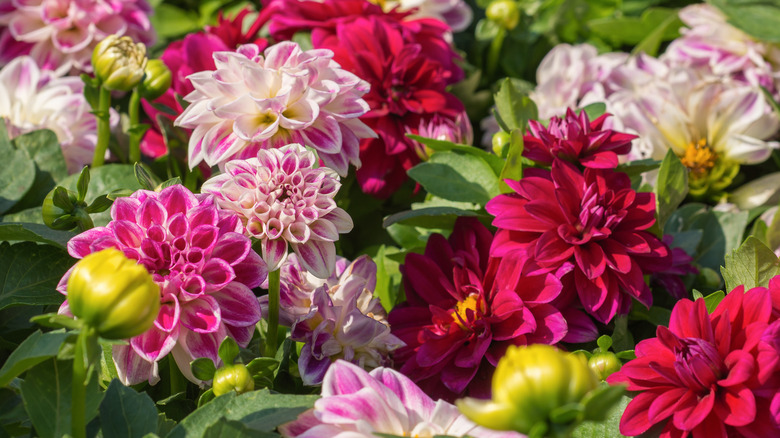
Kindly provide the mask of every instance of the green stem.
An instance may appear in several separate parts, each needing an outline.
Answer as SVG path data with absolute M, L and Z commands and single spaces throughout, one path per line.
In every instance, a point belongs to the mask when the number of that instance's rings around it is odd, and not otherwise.
M 133 91 L 130 99 L 128 112 L 130 121 L 129 148 L 129 162 L 133 163 L 141 161 L 140 146 L 141 135 L 136 131 L 139 123 L 140 92 L 139 94 L 137 86 Z
M 269 273 L 268 276 L 269 287 L 268 291 L 269 297 L 269 307 L 268 328 L 265 347 L 265 356 L 270 357 L 275 357 L 277 348 L 277 343 L 279 319 L 280 287 L 280 270 L 278 269 Z
M 174 395 L 186 391 L 187 382 L 185 377 L 179 369 L 176 362 L 171 355 L 169 355 L 168 362 L 169 368 L 169 372 L 171 395 Z
M 71 434 L 73 438 L 86 438 L 86 387 L 88 383 L 86 380 L 86 375 L 89 364 L 88 344 L 91 340 L 90 338 L 96 336 L 94 329 L 89 327 L 84 327 L 80 332 L 76 341 L 73 365 L 72 393 L 71 406 Z
M 506 35 L 506 29 L 500 26 L 497 34 L 492 41 L 489 48 L 487 60 L 486 77 L 492 80 L 498 66 L 502 45 Z
M 110 138 L 110 116 L 109 111 L 111 103 L 111 92 L 101 85 L 99 93 L 99 102 L 97 111 L 95 113 L 97 119 L 98 137 L 92 163 L 93 168 L 103 165 L 106 151 L 108 147 Z

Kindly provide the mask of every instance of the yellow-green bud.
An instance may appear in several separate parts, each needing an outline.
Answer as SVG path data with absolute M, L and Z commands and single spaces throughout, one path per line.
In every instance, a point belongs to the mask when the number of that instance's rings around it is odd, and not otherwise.
M 130 91 L 142 82 L 147 61 L 145 44 L 141 43 L 134 43 L 130 37 L 125 36 L 109 35 L 96 46 L 92 55 L 92 64 L 96 76 L 108 90 Z
M 588 361 L 588 366 L 600 380 L 604 380 L 613 373 L 619 371 L 622 366 L 621 362 L 613 352 L 600 352 L 598 353 L 594 353 Z
M 115 248 L 109 248 L 87 255 L 74 266 L 67 283 L 67 297 L 70 310 L 74 316 L 96 330 L 100 336 L 109 339 L 126 339 L 142 334 L 152 326 L 160 310 L 160 289 L 149 272 L 144 268 Z
M 497 430 L 513 430 L 526 434 L 539 422 L 549 422 L 550 413 L 556 408 L 579 401 L 599 384 L 597 378 L 591 371 L 583 355 L 566 353 L 548 345 L 537 344 L 526 347 L 510 346 L 505 356 L 500 360 L 495 372 L 492 383 L 493 400 L 482 400 L 467 398 L 456 401 L 457 406 L 468 418 L 480 425 Z
M 161 59 L 153 59 L 148 61 L 146 65 L 144 78 L 139 88 L 139 91 L 142 97 L 148 100 L 153 100 L 159 97 L 166 92 L 171 85 L 172 77 L 171 72 Z
M 517 2 L 513 0 L 497 0 L 490 3 L 486 11 L 486 17 L 507 30 L 512 30 L 518 25 L 520 17 L 520 11 Z
M 511 143 L 511 135 L 504 131 L 497 131 L 492 137 L 492 148 L 494 153 L 498 156 L 502 156 L 504 148 Z
M 239 394 L 254 390 L 254 381 L 245 364 L 227 365 L 217 369 L 214 375 L 212 388 L 215 396 L 219 396 L 227 393 L 231 391 L 235 391 Z

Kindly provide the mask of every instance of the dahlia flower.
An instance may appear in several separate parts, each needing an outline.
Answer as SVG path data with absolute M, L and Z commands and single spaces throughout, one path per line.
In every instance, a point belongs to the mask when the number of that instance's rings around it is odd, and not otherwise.
M 627 383 L 629 391 L 638 392 L 624 412 L 620 424 L 620 432 L 625 435 L 639 435 L 658 423 L 663 426 L 661 437 L 691 436 L 698 437 L 717 437 L 738 436 L 759 438 L 780 435 L 780 319 L 780 276 L 771 280 L 769 289 L 761 287 L 744 291 L 744 286 L 739 286 L 728 294 L 712 313 L 708 315 L 704 299 L 695 302 L 685 299 L 678 302 L 672 311 L 669 327 L 659 326 L 656 333 L 657 337 L 641 341 L 635 348 L 636 357 L 607 379 L 610 384 Z
M 361 256 L 346 268 L 335 285 L 323 285 L 312 292 L 310 311 L 296 320 L 291 330 L 291 339 L 305 344 L 301 350 L 298 365 L 303 382 L 308 385 L 315 385 L 320 383 L 334 360 L 341 359 L 356 364 L 363 368 L 373 368 L 385 365 L 389 362 L 388 354 L 404 344 L 391 333 L 386 320 L 386 314 L 378 299 L 374 298 L 373 294 L 376 284 L 376 264 L 367 256 Z
M 224 18 L 220 11 L 217 26 L 206 26 L 205 31 L 186 35 L 182 40 L 175 41 L 168 45 L 160 58 L 172 72 L 172 82 L 170 88 L 160 97 L 154 100 L 154 103 L 168 108 L 177 114 L 173 115 L 159 110 L 149 102 L 142 100 L 144 111 L 153 122 L 141 142 L 141 151 L 146 155 L 155 158 L 165 155 L 168 151 L 159 125 L 157 121 L 159 116 L 166 117 L 172 121 L 183 112 L 179 97 L 185 96 L 195 90 L 187 77 L 193 73 L 216 69 L 212 53 L 235 50 L 239 45 L 253 43 L 263 50 L 267 47 L 267 40 L 255 37 L 266 20 L 263 14 L 252 21 L 247 30 L 244 30 L 244 21 L 251 13 L 250 9 L 244 8 L 232 18 Z
M 455 406 L 442 400 L 434 401 L 407 377 L 389 368 L 377 368 L 369 373 L 355 365 L 339 360 L 332 365 L 325 376 L 320 399 L 315 402 L 314 408 L 299 415 L 298 419 L 280 426 L 279 430 L 284 437 L 295 438 L 375 438 L 377 433 L 430 438 L 440 435 L 457 436 L 470 436 L 476 438 L 519 438 L 523 436 L 513 432 L 501 432 L 489 430 L 478 426 L 463 416 Z
M 39 129 L 49 129 L 55 132 L 60 143 L 67 165 L 69 173 L 76 173 L 86 164 L 91 163 L 97 139 L 97 122 L 83 94 L 83 83 L 79 77 L 56 77 L 51 72 L 40 69 L 32 58 L 24 56 L 15 59 L 0 70 L 0 115 L 11 138 Z
M 393 309 L 388 317 L 393 333 L 407 345 L 394 352 L 394 359 L 401 371 L 420 385 L 427 393 L 436 398 L 453 399 L 466 393 L 488 397 L 491 377 L 496 365 L 509 345 L 524 345 L 534 343 L 555 344 L 567 335 L 567 322 L 554 302 L 561 292 L 561 282 L 551 274 L 530 277 L 520 274 L 524 262 L 515 254 L 509 254 L 503 259 L 489 259 L 489 252 L 493 235 L 475 218 L 458 218 L 449 241 L 439 234 L 430 236 L 424 254 L 408 253 L 402 268 L 406 302 Z
M 8 63 L 20 55 L 30 55 L 41 68 L 56 71 L 59 75 L 71 72 L 92 72 L 90 59 L 94 48 L 98 42 L 109 35 L 127 36 L 138 42 L 150 45 L 155 41 L 155 34 L 148 17 L 153 10 L 146 0 L 123 0 L 113 1 L 99 0 L 87 2 L 70 0 L 4 0 L 0 5 L 0 65 Z
M 666 291 L 672 296 L 677 299 L 681 299 L 689 296 L 689 292 L 682 278 L 689 274 L 698 274 L 699 270 L 692 264 L 694 258 L 689 255 L 681 248 L 672 246 L 674 239 L 673 235 L 664 235 L 662 240 L 666 245 L 670 247 L 671 263 L 669 267 L 663 271 L 654 273 L 651 277 L 651 284 L 657 284 L 661 289 Z
M 626 155 L 631 150 L 631 142 L 636 136 L 602 128 L 610 114 L 604 114 L 591 123 L 584 110 L 578 116 L 568 108 L 564 118 L 552 117 L 547 127 L 534 120 L 529 121 L 529 134 L 524 136 L 524 145 L 523 156 L 531 160 L 550 165 L 556 157 L 565 160 L 590 168 L 616 168 L 618 164 L 618 155 Z
M 316 155 L 299 144 L 291 144 L 277 149 L 259 149 L 256 158 L 229 161 L 225 164 L 223 173 L 210 179 L 203 184 L 201 192 L 214 194 L 220 207 L 234 212 L 240 217 L 244 234 L 259 239 L 262 243 L 262 256 L 271 271 L 276 270 L 285 259 L 289 243 L 306 270 L 320 278 L 329 278 L 336 263 L 335 243 L 339 235 L 350 231 L 354 224 L 347 213 L 336 205 L 334 198 L 340 187 L 339 176 L 328 167 L 313 168 L 317 164 Z
M 261 258 L 251 250 L 251 240 L 241 234 L 241 224 L 235 214 L 218 209 L 213 196 L 194 195 L 181 185 L 174 185 L 157 192 L 141 190 L 128 197 L 118 198 L 111 208 L 112 221 L 105 227 L 96 227 L 74 237 L 68 243 L 68 253 L 76 259 L 109 247 L 116 248 L 149 270 L 160 289 L 161 310 L 151 329 L 141 335 L 131 338 L 128 345 L 114 346 L 113 356 L 120 379 L 128 385 L 148 380 L 152 385 L 159 381 L 158 362 L 170 352 L 184 375 L 193 381 L 198 381 L 190 372 L 190 361 L 204 356 L 219 364 L 218 347 L 226 336 L 233 337 L 241 347 L 247 345 L 261 316 L 259 304 L 251 289 L 260 285 L 266 277 L 267 270 Z M 65 293 L 70 270 L 59 283 L 58 290 Z M 67 300 L 60 311 L 68 313 Z
M 283 42 L 267 48 L 263 56 L 258 45 L 249 44 L 239 47 L 236 52 L 218 52 L 214 54 L 215 71 L 201 71 L 188 76 L 196 90 L 184 97 L 190 104 L 176 120 L 178 126 L 194 129 L 189 144 L 189 165 L 192 167 L 203 161 L 210 166 L 221 165 L 232 159 L 242 159 L 256 156 L 260 150 L 275 148 L 291 143 L 301 143 L 314 148 L 325 165 L 346 176 L 349 164 L 359 167 L 359 140 L 376 135 L 358 119 L 370 109 L 361 96 L 368 91 L 368 84 L 353 74 L 339 67 L 329 50 L 302 51 L 295 42 Z
M 631 187 L 630 179 L 626 174 L 608 169 L 586 168 L 582 174 L 570 163 L 557 159 L 552 163 L 552 170 L 528 169 L 520 181 L 505 180 L 515 192 L 494 197 L 486 206 L 487 211 L 495 217 L 493 223 L 498 229 L 490 250 L 491 256 L 503 257 L 516 250 L 521 251 L 527 260 L 522 272 L 536 275 L 554 272 L 563 282 L 564 292 L 575 291 L 586 311 L 600 321 L 606 323 L 616 315 L 628 313 L 633 298 L 649 308 L 654 298 L 642 275 L 667 269 L 671 262 L 670 250 L 664 243 L 647 230 L 655 223 L 655 201 L 653 193 L 637 193 Z
M 321 3 L 295 0 L 273 0 L 270 6 L 279 8 L 285 12 L 273 15 L 270 21 L 270 33 L 277 38 L 289 38 L 298 30 L 311 30 L 313 47 L 334 51 L 334 59 L 346 70 L 353 72 L 370 83 L 371 89 L 364 97 L 371 110 L 360 118 L 378 134 L 378 138 L 363 140 L 360 145 L 360 158 L 362 166 L 357 172 L 357 179 L 363 191 L 380 198 L 386 198 L 396 191 L 407 178 L 406 171 L 419 162 L 425 148 L 405 135 L 418 133 L 421 125 L 430 132 L 438 129 L 431 124 L 438 124 L 446 130 L 459 119 L 466 123 L 468 119 L 461 118 L 465 107 L 445 88 L 463 78 L 463 72 L 454 62 L 458 57 L 445 37 L 448 31 L 447 26 L 435 19 L 406 20 L 407 14 L 394 10 L 386 13 L 378 6 L 362 0 L 327 0 Z M 373 38 L 368 42 L 361 36 L 371 34 Z
M 757 40 L 728 23 L 727 18 L 717 7 L 709 4 L 696 4 L 687 6 L 679 11 L 679 18 L 690 28 L 682 28 L 680 37 L 672 41 L 662 58 L 672 65 L 681 65 L 694 68 L 716 78 L 730 78 L 744 84 L 765 87 L 777 97 L 780 90 L 780 49 L 777 45 Z

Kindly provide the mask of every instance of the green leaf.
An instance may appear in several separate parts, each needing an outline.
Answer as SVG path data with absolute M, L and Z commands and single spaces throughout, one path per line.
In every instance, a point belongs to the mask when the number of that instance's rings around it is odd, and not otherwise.
M 91 178 L 90 173 L 90 169 L 88 166 L 84 166 L 78 177 L 76 184 L 76 192 L 77 190 L 79 200 L 83 202 L 86 198 Z
M 59 361 L 51 359 L 43 362 L 28 371 L 21 386 L 21 393 L 25 406 L 33 425 L 40 436 L 45 438 L 52 437 L 60 437 L 71 432 L 71 421 L 72 361 Z M 96 379 L 92 378 L 86 389 L 86 419 L 87 423 L 97 415 L 97 410 L 103 395 L 100 391 Z
M 458 144 L 447 141 L 428 138 L 407 133 L 407 137 L 411 138 L 423 144 L 436 152 L 453 151 L 474 155 L 482 159 L 488 163 L 494 171 L 497 176 L 499 175 L 504 166 L 505 160 L 492 153 L 486 151 L 480 148 L 468 145 Z
M 0 309 L 13 305 L 60 305 L 64 300 L 63 295 L 56 291 L 56 286 L 64 274 L 72 265 L 74 261 L 64 250 L 52 246 L 40 245 L 30 242 L 24 242 L 13 245 L 3 241 L 0 245 Z
M 703 298 L 709 314 L 712 313 L 725 296 L 725 293 L 722 291 L 716 291 Z
M 663 25 L 664 21 L 677 15 L 677 10 L 666 8 L 651 8 L 644 11 L 640 17 L 624 15 L 617 15 L 588 21 L 588 26 L 596 35 L 610 42 L 613 46 L 630 45 L 638 44 L 653 31 Z M 671 40 L 679 36 L 679 27 L 683 24 L 679 26 L 665 26 L 660 37 L 661 42 Z
M 605 103 L 601 102 L 594 102 L 584 107 L 577 111 L 578 115 L 580 111 L 584 111 L 588 117 L 591 121 L 596 119 L 606 113 L 607 108 Z
M 163 3 L 155 8 L 155 12 L 150 18 L 152 23 L 152 27 L 157 30 L 158 36 L 162 39 L 166 39 L 183 35 L 200 29 L 199 18 L 198 14 L 192 10 L 188 11 L 167 3 Z
M 597 344 L 599 348 L 602 352 L 608 352 L 612 345 L 612 338 L 608 335 L 603 335 L 598 338 L 597 343 Z
M 577 426 L 572 433 L 572 438 L 607 438 L 624 437 L 619 431 L 619 423 L 624 411 L 631 399 L 630 397 L 623 395 L 615 405 L 606 413 L 605 420 L 598 422 L 586 421 Z
M 453 201 L 471 202 L 483 205 L 499 193 L 498 179 L 489 164 L 478 157 L 468 154 L 461 154 L 454 152 L 440 152 L 435 154 L 426 162 L 421 163 L 411 169 L 407 172 L 410 177 L 421 184 L 428 193 Z
M 464 216 L 478 216 L 477 213 L 471 210 L 465 210 L 453 207 L 429 207 L 413 210 L 409 210 L 396 213 L 384 218 L 382 226 L 386 228 L 395 223 L 401 223 L 406 225 L 417 226 L 427 228 L 450 228 L 457 217 Z
M 213 361 L 209 358 L 200 358 L 193 360 L 190 364 L 190 368 L 193 376 L 200 380 L 207 381 L 212 380 L 214 375 L 216 371 L 216 367 Z
M 656 56 L 661 43 L 666 39 L 665 37 L 669 32 L 680 28 L 683 24 L 676 13 L 668 16 L 649 33 L 648 33 L 646 37 L 640 41 L 632 51 L 632 55 L 636 55 L 643 52 L 651 56 Z
M 104 437 L 112 437 L 141 438 L 147 434 L 156 432 L 158 424 L 158 413 L 155 405 L 151 398 L 145 393 L 139 393 L 132 389 L 123 385 L 118 379 L 113 379 L 109 385 L 99 406 L 100 420 L 101 429 Z
M 235 359 L 239 354 L 239 347 L 235 340 L 230 337 L 226 337 L 219 346 L 218 351 L 218 355 L 225 365 L 233 364 Z
M 25 371 L 42 362 L 57 355 L 62 344 L 71 334 L 61 331 L 54 331 L 43 334 L 40 330 L 37 330 L 21 343 L 11 354 L 0 369 L 0 387 L 4 387 L 10 383 L 12 379 L 18 376 Z
M 720 224 L 724 235 L 725 243 L 725 254 L 729 254 L 743 243 L 743 236 L 748 223 L 749 216 L 749 212 L 745 211 L 732 212 L 722 211 L 712 211 Z
M 584 419 L 591 421 L 603 421 L 607 419 L 611 408 L 618 404 L 622 398 L 625 392 L 625 387 L 621 385 L 613 386 L 603 383 L 597 388 L 588 393 L 583 400 L 584 408 Z
M 687 170 L 675 153 L 670 149 L 664 158 L 659 169 L 657 181 L 655 189 L 658 221 L 659 226 L 663 228 L 667 220 L 680 204 L 687 194 L 688 190 L 688 179 Z
M 242 423 L 238 421 L 222 418 L 206 429 L 203 435 L 203 438 L 253 438 L 257 437 L 266 438 L 275 438 L 279 436 L 271 433 L 262 433 L 250 428 Z
M 780 274 L 780 261 L 773 251 L 757 239 L 751 236 L 746 239 L 742 246 L 725 257 L 725 266 L 720 269 L 726 285 L 726 290 L 730 291 L 740 285 L 744 285 L 745 290 L 755 287 L 767 287 L 770 279 L 776 275 Z
M 518 181 L 522 178 L 523 172 L 523 159 L 522 154 L 524 150 L 523 135 L 522 130 L 516 129 L 511 132 L 511 139 L 505 165 L 500 174 L 500 189 L 501 193 L 512 193 L 513 191 L 504 181 L 508 179 Z
M 68 176 L 67 166 L 58 139 L 53 131 L 45 129 L 31 132 L 15 138 L 13 142 L 17 150 L 24 150 L 33 161 L 36 169 L 34 181 L 32 185 L 21 200 L 14 206 L 13 210 L 18 211 L 40 205 L 48 193 L 55 187 L 56 183 Z
M 494 96 L 496 108 L 496 119 L 504 131 L 511 132 L 517 128 L 524 132 L 528 121 L 538 119 L 538 112 L 535 103 L 524 93 L 516 86 L 510 78 L 506 78 L 502 83 L 500 89 Z
M 89 185 L 89 189 L 85 200 L 89 206 L 98 196 L 110 193 L 114 191 L 127 189 L 133 192 L 142 188 L 136 179 L 133 165 L 127 164 L 107 164 L 90 170 L 91 179 Z M 95 226 L 105 226 L 111 220 L 109 211 L 91 215 Z M 76 191 L 78 175 L 71 175 L 59 184 L 71 190 Z
M 46 244 L 66 248 L 67 242 L 76 234 L 71 232 L 54 230 L 42 224 L 26 223 L 0 223 L 0 241 L 28 241 Z
M 384 309 L 389 312 L 398 301 L 399 292 L 398 287 L 401 281 L 400 276 L 399 263 L 387 257 L 388 253 L 399 253 L 398 249 L 391 246 L 382 245 L 378 247 L 376 254 L 371 256 L 377 266 L 376 286 L 374 290 L 374 296 L 378 298 Z
M 134 163 L 134 173 L 139 184 L 143 189 L 148 190 L 154 190 L 158 185 L 162 183 L 153 173 L 147 170 L 146 166 L 141 163 Z
M 34 184 L 36 174 L 35 163 L 31 160 L 26 152 L 22 150 L 13 150 L 8 153 L 3 155 L 3 164 L 0 168 L 0 214 L 4 213 L 12 208 L 21 200 Z
M 780 43 L 780 5 L 776 1 L 768 0 L 709 0 L 709 2 L 721 10 L 727 16 L 728 22 L 741 30 L 758 39 L 769 42 Z

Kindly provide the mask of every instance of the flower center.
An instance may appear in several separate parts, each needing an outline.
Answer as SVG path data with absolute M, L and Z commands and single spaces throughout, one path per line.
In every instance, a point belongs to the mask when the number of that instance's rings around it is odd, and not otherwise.
M 678 376 L 689 388 L 702 391 L 709 391 L 710 387 L 714 384 L 725 374 L 726 370 L 724 365 L 716 348 L 712 343 L 699 338 L 686 338 L 680 340 L 680 344 L 674 348 L 676 359 L 674 366 L 676 372 Z
M 686 149 L 684 154 L 681 158 L 681 162 L 689 169 L 693 177 L 700 177 L 704 176 L 715 166 L 718 156 L 707 144 L 705 139 L 702 139 L 695 143 L 690 143 Z
M 468 323 L 476 319 L 478 315 L 485 312 L 485 303 L 478 294 L 472 293 L 463 300 L 457 303 L 454 310 L 451 315 L 455 323 L 457 323 L 461 328 L 466 329 Z

